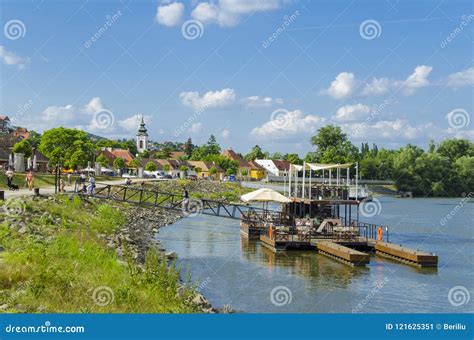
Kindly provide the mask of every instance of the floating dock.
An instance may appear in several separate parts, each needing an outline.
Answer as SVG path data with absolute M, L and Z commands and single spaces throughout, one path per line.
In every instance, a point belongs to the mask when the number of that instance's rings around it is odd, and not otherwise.
M 428 253 L 416 250 L 411 249 L 398 245 L 391 243 L 380 241 L 375 241 L 374 247 L 377 255 L 385 257 L 411 265 L 415 265 L 421 267 L 437 267 L 438 263 L 438 256 Z
M 318 252 L 324 255 L 335 259 L 350 265 L 353 266 L 364 266 L 370 263 L 370 255 L 366 253 L 344 246 L 343 245 L 326 240 L 315 240 L 310 243 L 315 246 Z

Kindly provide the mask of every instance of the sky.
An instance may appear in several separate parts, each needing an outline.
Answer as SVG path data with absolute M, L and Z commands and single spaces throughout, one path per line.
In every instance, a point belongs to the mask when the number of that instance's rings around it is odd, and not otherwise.
M 321 127 L 331 123 L 341 126 L 354 144 L 375 143 L 381 147 L 397 148 L 409 143 L 426 147 L 430 140 L 440 141 L 446 138 L 467 138 L 474 141 L 474 67 L 473 63 L 474 13 L 472 1 L 381 0 L 343 1 L 276 0 L 258 1 L 221 0 L 209 1 L 92 1 L 1 0 L 0 5 L 1 32 L 0 49 L 0 115 L 8 115 L 14 124 L 41 132 L 57 126 L 73 127 L 108 138 L 134 138 L 143 115 L 152 141 L 185 141 L 190 136 L 195 144 L 203 144 L 213 133 L 222 147 L 246 153 L 256 144 L 271 152 L 305 153 L 313 150 L 309 139 Z

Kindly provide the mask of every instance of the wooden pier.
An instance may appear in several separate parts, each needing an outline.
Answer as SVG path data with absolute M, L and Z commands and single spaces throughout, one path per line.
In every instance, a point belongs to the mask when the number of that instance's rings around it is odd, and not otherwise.
M 326 240 L 315 240 L 310 243 L 315 246 L 318 252 L 322 254 L 343 262 L 352 266 L 364 266 L 370 263 L 370 255 L 360 251 Z
M 391 243 L 380 241 L 376 241 L 374 245 L 375 250 L 377 255 L 383 256 L 404 263 L 421 267 L 437 267 L 438 263 L 438 256 L 428 253 L 416 250 L 411 249 L 398 245 Z

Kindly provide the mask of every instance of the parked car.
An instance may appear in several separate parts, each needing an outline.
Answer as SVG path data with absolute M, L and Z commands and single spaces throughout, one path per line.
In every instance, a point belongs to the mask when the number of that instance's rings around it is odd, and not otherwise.
M 137 176 L 128 174 L 129 173 L 125 173 L 120 177 L 125 178 L 137 178 Z

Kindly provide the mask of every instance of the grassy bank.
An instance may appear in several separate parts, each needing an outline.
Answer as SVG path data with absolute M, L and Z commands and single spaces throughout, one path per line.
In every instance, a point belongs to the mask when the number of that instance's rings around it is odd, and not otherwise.
M 33 183 L 35 187 L 50 187 L 55 185 L 55 179 L 54 175 L 46 174 L 35 174 L 34 177 L 34 183 Z M 19 174 L 14 174 L 13 183 L 17 185 L 21 188 L 26 188 L 25 173 Z M 7 179 L 3 171 L 0 175 L 0 188 L 7 188 Z M 115 180 L 113 179 L 121 180 L 121 178 L 113 177 L 98 176 L 95 180 L 99 181 Z M 74 183 L 79 176 L 72 176 L 72 183 Z M 67 182 L 67 176 L 62 176 L 63 179 Z
M 180 288 L 180 269 L 173 266 L 168 267 L 166 262 L 155 249 L 148 250 L 144 265 L 139 265 L 125 252 L 121 258 L 106 240 L 126 224 L 126 220 L 122 211 L 125 207 L 83 201 L 78 198 L 71 200 L 67 197 L 56 196 L 50 199 L 38 198 L 31 198 L 20 201 L 6 201 L 8 209 L 0 209 L 0 245 L 3 249 L 0 253 L 0 312 L 34 312 L 139 313 L 191 313 L 201 311 L 192 301 L 196 294 L 192 289 Z

